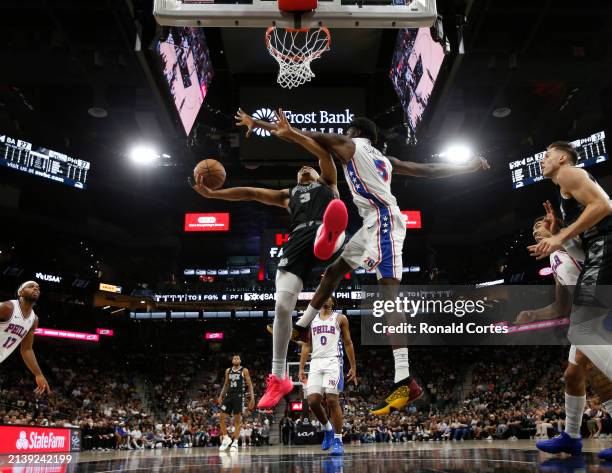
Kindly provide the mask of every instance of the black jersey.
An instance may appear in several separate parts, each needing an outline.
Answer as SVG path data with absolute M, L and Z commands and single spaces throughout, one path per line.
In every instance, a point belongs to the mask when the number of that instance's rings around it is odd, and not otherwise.
M 564 198 L 559 189 L 559 195 L 560 207 L 564 223 L 568 226 L 575 222 L 580 216 L 586 207 L 572 197 L 570 198 Z M 612 234 L 612 215 L 608 215 L 592 227 L 584 231 L 581 235 L 583 243 L 587 243 L 593 238 L 605 235 Z M 597 181 L 588 173 L 587 173 L 590 179 L 598 185 Z
M 290 195 L 289 208 L 292 218 L 291 224 L 289 231 L 293 231 L 298 225 L 312 221 L 321 221 L 324 213 L 328 205 L 335 197 L 334 193 L 330 187 L 324 185 L 319 182 L 314 182 L 308 185 L 298 185 L 290 189 Z
M 229 387 L 226 395 L 227 397 L 238 396 L 243 396 L 244 394 L 245 386 L 243 372 L 244 367 L 240 367 L 235 371 L 232 366 L 229 370 Z

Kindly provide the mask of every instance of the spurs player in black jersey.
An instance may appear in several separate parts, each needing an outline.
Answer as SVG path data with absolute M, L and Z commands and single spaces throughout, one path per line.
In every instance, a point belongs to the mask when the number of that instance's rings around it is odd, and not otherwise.
M 539 260 L 562 248 L 571 239 L 579 235 L 585 255 L 585 262 L 575 287 L 568 338 L 576 350 L 576 366 L 571 376 L 565 376 L 566 392 L 566 431 L 552 440 L 539 442 L 537 448 L 552 453 L 564 452 L 578 454 L 582 448 L 579 430 L 586 401 L 585 383 L 588 371 L 589 361 L 603 373 L 608 379 L 612 379 L 612 333 L 609 322 L 609 315 L 612 301 L 612 207 L 609 197 L 590 174 L 574 165 L 578 162 L 578 155 L 571 145 L 565 142 L 554 142 L 549 146 L 541 163 L 543 175 L 551 180 L 558 186 L 560 207 L 565 227 L 551 236 L 527 248 Z M 601 458 L 612 459 L 612 449 L 607 449 L 599 453 Z
M 38 318 L 33 310 L 34 304 L 38 301 L 40 294 L 40 287 L 35 281 L 27 281 L 20 286 L 17 291 L 18 299 L 0 303 L 0 364 L 20 345 L 20 352 L 25 364 L 35 377 L 37 386 L 35 394 L 51 393 L 49 385 L 38 364 L 33 350 L 34 332 L 38 325 Z
M 245 385 L 249 392 L 249 402 L 248 409 L 253 410 L 255 403 L 253 387 L 248 369 L 241 365 L 241 359 L 239 355 L 232 356 L 232 367 L 225 370 L 225 381 L 220 395 L 218 401 L 221 406 L 220 427 L 222 435 L 222 442 L 219 448 L 220 451 L 225 451 L 231 444 L 230 451 L 234 452 L 238 450 L 238 443 L 242 422 L 242 414 L 244 407 L 244 401 Z M 226 420 L 227 415 L 234 415 L 234 423 L 233 442 L 227 433 Z
M 209 189 L 200 181 L 193 188 L 204 197 L 234 201 L 255 201 L 287 209 L 291 216 L 290 234 L 289 239 L 282 247 L 282 253 L 276 275 L 276 288 L 275 317 L 273 327 L 273 348 L 272 371 L 268 379 L 266 391 L 258 403 L 258 408 L 272 408 L 287 394 L 293 389 L 293 383 L 286 375 L 286 362 L 288 346 L 292 333 L 291 315 L 295 309 L 303 284 L 317 264 L 330 259 L 343 242 L 348 219 L 346 207 L 339 198 L 337 186 L 337 172 L 332 158 L 329 153 L 322 150 L 312 139 L 299 135 L 297 139 L 319 159 L 320 175 L 313 167 L 303 166 L 298 173 L 296 186 L 288 189 L 277 190 L 248 187 L 239 187 L 216 190 Z M 295 133 L 285 120 L 279 124 L 279 130 L 273 130 L 274 134 Z M 240 110 L 237 119 L 240 125 L 240 114 L 245 113 Z

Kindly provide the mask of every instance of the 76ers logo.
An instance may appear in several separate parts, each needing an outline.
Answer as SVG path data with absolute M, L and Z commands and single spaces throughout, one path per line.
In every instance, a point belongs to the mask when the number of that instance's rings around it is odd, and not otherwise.
M 364 260 L 364 264 L 367 269 L 371 269 L 376 265 L 376 261 L 373 259 L 369 257 Z
M 376 159 L 374 162 L 377 170 L 381 178 L 384 182 L 387 182 L 389 178 L 389 174 L 384 161 L 382 160 Z

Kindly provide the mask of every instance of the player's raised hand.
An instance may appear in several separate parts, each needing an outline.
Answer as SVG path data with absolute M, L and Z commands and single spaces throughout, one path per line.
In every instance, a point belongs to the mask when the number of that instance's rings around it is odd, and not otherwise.
M 255 124 L 255 120 L 240 108 L 239 108 L 234 117 L 236 121 L 236 126 L 244 126 L 247 128 L 246 135 L 247 139 L 252 133 Z
M 550 201 L 548 200 L 543 204 L 546 214 L 543 222 L 546 228 L 553 234 L 558 233 L 559 229 L 559 224 L 554 210 Z
M 188 182 L 192 189 L 204 197 L 211 197 L 214 193 L 214 191 L 208 187 L 203 183 L 203 176 L 199 176 L 195 184 L 191 178 L 192 177 L 188 177 Z
M 299 372 L 298 376 L 301 382 L 305 385 L 306 385 L 308 381 L 305 371 L 302 369 L 300 369 Z
M 41 395 L 47 392 L 47 394 L 51 394 L 51 390 L 49 385 L 44 375 L 41 374 L 35 377 L 37 387 L 34 391 L 36 395 Z
M 518 315 L 514 323 L 517 324 L 523 324 L 533 322 L 535 319 L 535 315 L 534 311 L 528 310 L 524 310 L 526 311 L 521 311 Z
M 351 367 L 347 374 L 347 382 L 353 381 L 353 382 L 356 386 L 358 382 L 357 378 L 356 369 L 353 367 Z
M 470 168 L 474 171 L 484 170 L 488 170 L 490 169 L 490 165 L 487 160 L 482 157 L 478 156 L 469 163 Z
M 561 239 L 556 235 L 548 238 L 543 239 L 538 243 L 527 247 L 531 255 L 538 260 L 542 259 L 548 256 L 554 252 L 562 248 L 563 245 Z
M 287 118 L 282 109 L 278 109 L 275 113 L 277 119 L 276 128 L 275 130 L 271 130 L 271 133 L 277 137 L 286 141 L 291 141 L 291 136 L 294 132 L 294 130 L 291 126 Z

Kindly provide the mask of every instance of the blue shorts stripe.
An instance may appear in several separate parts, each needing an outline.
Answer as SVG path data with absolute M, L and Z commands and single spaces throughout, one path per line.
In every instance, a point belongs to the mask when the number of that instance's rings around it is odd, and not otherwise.
M 394 269 L 394 251 L 392 239 L 392 216 L 388 207 L 379 199 L 374 195 L 367 191 L 365 185 L 358 175 L 351 160 L 346 165 L 350 175 L 355 177 L 352 184 L 356 192 L 363 197 L 369 200 L 378 208 L 380 215 L 378 232 L 379 232 L 381 254 L 379 264 L 376 266 L 382 278 L 392 278 L 396 277 Z

